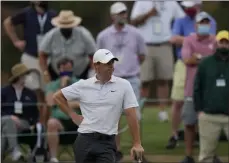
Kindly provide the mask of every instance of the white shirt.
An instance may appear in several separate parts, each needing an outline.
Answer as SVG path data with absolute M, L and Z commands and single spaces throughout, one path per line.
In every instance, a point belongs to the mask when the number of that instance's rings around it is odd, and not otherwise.
M 162 43 L 167 41 L 171 38 L 172 34 L 171 27 L 172 20 L 176 18 L 180 18 L 185 16 L 185 13 L 176 1 L 151 1 L 136 1 L 134 4 L 133 9 L 131 15 L 131 19 L 134 19 L 141 15 L 145 14 L 150 11 L 154 6 L 159 14 L 146 20 L 145 24 L 143 24 L 138 27 L 142 34 L 144 38 L 146 43 Z
M 88 133 L 97 132 L 110 135 L 117 134 L 118 132 L 118 123 L 121 115 L 124 109 L 132 108 L 134 107 L 138 107 L 138 103 L 135 96 L 134 92 L 129 82 L 126 80 L 118 77 L 112 76 L 111 80 L 105 84 L 101 84 L 95 77 L 90 78 L 86 80 L 81 80 L 61 90 L 63 94 L 68 101 L 75 100 L 80 100 L 80 107 L 82 114 L 84 118 L 82 122 L 79 126 L 78 132 L 83 133 Z

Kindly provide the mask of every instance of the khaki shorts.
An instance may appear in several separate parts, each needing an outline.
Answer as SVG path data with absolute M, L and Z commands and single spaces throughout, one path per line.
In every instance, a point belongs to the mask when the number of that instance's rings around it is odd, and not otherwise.
M 141 70 L 141 81 L 143 82 L 147 82 L 151 81 L 155 79 L 164 80 L 170 80 L 172 79 L 173 71 L 173 57 L 172 46 L 168 44 L 163 44 L 165 45 L 157 46 L 147 46 L 148 51 L 148 55 L 146 56 L 145 60 L 142 65 Z
M 42 74 L 41 71 L 39 63 L 38 58 L 33 57 L 27 54 L 28 53 L 23 53 L 21 58 L 21 62 L 26 65 L 28 69 L 32 69 L 39 70 L 37 71 L 41 73 L 39 74 L 34 72 L 31 73 L 26 77 L 25 86 L 33 90 L 40 89 L 44 90 L 45 86 L 44 81 L 42 77 L 44 76 L 40 75 Z
M 184 93 L 185 81 L 186 73 L 186 69 L 185 65 L 182 60 L 177 60 L 177 61 L 175 65 L 173 80 L 173 85 L 172 90 L 171 97 L 173 100 L 182 101 L 184 100 Z

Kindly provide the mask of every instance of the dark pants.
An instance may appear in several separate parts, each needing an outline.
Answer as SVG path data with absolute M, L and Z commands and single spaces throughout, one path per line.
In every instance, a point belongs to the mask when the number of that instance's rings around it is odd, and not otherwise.
M 115 135 L 110 136 L 98 133 L 90 133 L 86 134 L 79 134 L 74 144 L 74 148 L 75 160 L 76 163 L 115 163 L 116 144 L 115 141 Z

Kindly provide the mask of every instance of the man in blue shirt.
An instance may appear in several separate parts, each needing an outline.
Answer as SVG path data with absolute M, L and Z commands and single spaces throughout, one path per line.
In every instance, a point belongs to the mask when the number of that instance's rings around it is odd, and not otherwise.
M 175 148 L 177 143 L 178 137 L 178 133 L 177 133 L 181 120 L 181 109 L 183 105 L 184 93 L 185 76 L 186 72 L 185 66 L 181 58 L 181 45 L 182 47 L 184 37 L 188 36 L 193 33 L 195 32 L 195 21 L 194 19 L 197 13 L 201 12 L 201 1 L 185 1 L 181 2 L 181 4 L 184 8 L 186 15 L 185 17 L 176 19 L 174 22 L 172 32 L 173 30 L 173 36 L 170 41 L 174 44 L 176 45 L 176 49 L 177 61 L 175 66 L 173 82 L 173 85 L 171 97 L 173 101 L 172 108 L 172 136 L 169 141 L 168 145 L 166 147 L 167 149 L 171 149 Z M 211 21 L 211 34 L 216 34 L 216 22 L 214 18 L 210 17 Z

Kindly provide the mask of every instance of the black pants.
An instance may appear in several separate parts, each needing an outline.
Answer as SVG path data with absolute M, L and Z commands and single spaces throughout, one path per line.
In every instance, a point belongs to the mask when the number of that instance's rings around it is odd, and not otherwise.
M 79 134 L 74 144 L 74 148 L 75 160 L 76 163 L 115 163 L 116 144 L 115 141 L 115 135 L 110 136 L 98 133 L 90 133 L 86 134 Z

